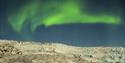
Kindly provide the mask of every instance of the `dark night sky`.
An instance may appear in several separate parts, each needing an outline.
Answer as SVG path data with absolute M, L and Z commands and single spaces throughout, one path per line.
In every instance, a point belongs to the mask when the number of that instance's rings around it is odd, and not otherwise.
M 8 11 L 11 11 L 13 7 L 13 9 L 17 9 L 26 2 L 29 2 L 25 0 L 1 0 L 0 5 L 0 39 L 20 40 L 23 41 L 38 41 L 59 42 L 64 43 L 72 45 L 81 46 L 125 46 L 125 28 L 124 11 L 123 13 L 124 9 L 123 0 L 86 0 L 88 6 L 86 10 L 88 10 L 89 13 L 94 14 L 98 13 L 104 10 L 105 12 L 117 14 L 116 10 L 119 9 L 121 9 L 121 13 L 122 23 L 121 25 L 101 24 L 103 23 L 93 24 L 76 24 L 62 25 L 49 27 L 47 28 L 43 26 L 39 26 L 35 32 L 33 33 L 32 34 L 29 30 L 25 31 L 22 31 L 22 33 L 18 33 L 13 30 L 10 25 L 7 21 L 7 17 Z M 23 29 L 29 29 L 29 26 L 27 25 L 28 26 Z M 112 9 L 114 10 L 111 10 Z

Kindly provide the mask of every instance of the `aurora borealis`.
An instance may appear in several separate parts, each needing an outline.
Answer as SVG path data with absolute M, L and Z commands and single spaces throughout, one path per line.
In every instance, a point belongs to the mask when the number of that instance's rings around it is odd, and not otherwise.
M 0 40 L 4 40 L 2 39 L 9 40 L 29 41 L 42 42 L 50 42 L 63 43 L 71 45 L 80 46 L 125 46 L 125 25 L 124 4 L 122 4 L 124 0 L 0 0 Z
M 88 12 L 84 10 L 85 8 L 86 10 L 86 5 L 83 6 L 79 1 L 80 0 L 64 0 L 60 1 L 60 0 L 49 1 L 46 3 L 42 2 L 42 0 L 31 0 L 26 4 L 25 4 L 17 11 L 13 13 L 9 14 L 8 19 L 8 21 L 13 29 L 18 32 L 22 31 L 23 27 L 25 27 L 26 23 L 25 25 L 26 22 L 30 23 L 30 27 L 31 29 L 29 30 L 34 31 L 35 31 L 38 26 L 43 25 L 47 27 L 53 26 L 55 25 L 72 24 L 79 24 L 77 23 L 86 24 L 92 24 L 99 23 L 110 24 L 114 24 L 116 25 L 121 23 L 121 19 L 120 16 L 117 16 L 109 14 L 104 13 L 100 13 L 96 15 L 94 15 L 87 13 Z M 82 7 L 83 10 L 82 11 L 81 8 Z M 83 4 L 86 2 L 82 3 Z

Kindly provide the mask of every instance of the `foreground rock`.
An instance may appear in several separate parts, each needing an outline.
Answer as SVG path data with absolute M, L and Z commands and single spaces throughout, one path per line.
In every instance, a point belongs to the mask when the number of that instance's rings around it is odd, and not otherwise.
M 36 42 L 38 43 L 30 42 L 21 42 L 20 40 L 20 42 L 9 40 L 11 41 L 5 40 L 0 40 L 0 63 L 125 63 L 125 48 L 121 47 L 78 47 L 72 46 L 56 43 L 43 43 L 45 44 L 40 43 Z

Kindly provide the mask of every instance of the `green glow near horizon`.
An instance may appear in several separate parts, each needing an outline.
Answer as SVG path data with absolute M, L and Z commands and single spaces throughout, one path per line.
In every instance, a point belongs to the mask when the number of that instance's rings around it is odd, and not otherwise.
M 47 4 L 42 3 L 38 1 L 32 2 L 28 4 L 21 8 L 21 10 L 14 15 L 10 15 L 8 19 L 10 24 L 11 24 L 12 27 L 15 31 L 20 32 L 25 25 L 26 22 L 29 22 L 31 25 L 31 31 L 35 31 L 36 28 L 41 25 L 45 25 L 47 27 L 56 25 L 71 24 L 75 23 L 78 24 L 76 23 L 91 24 L 99 23 L 112 24 L 118 24 L 122 23 L 119 21 L 121 21 L 119 16 L 108 15 L 104 14 L 103 13 L 97 16 L 88 14 L 84 11 L 81 11 L 80 6 L 76 0 L 67 0 L 67 1 L 62 3 L 56 2 L 51 2 Z

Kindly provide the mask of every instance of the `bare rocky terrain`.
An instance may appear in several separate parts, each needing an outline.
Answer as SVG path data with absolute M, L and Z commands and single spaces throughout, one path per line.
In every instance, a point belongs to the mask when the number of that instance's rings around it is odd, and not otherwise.
M 46 43 L 34 42 L 25 42 L 21 41 L 5 40 L 0 40 L 0 63 L 125 63 L 125 48 L 123 47 L 78 47 L 64 44 L 58 43 L 50 43 L 44 42 Z

